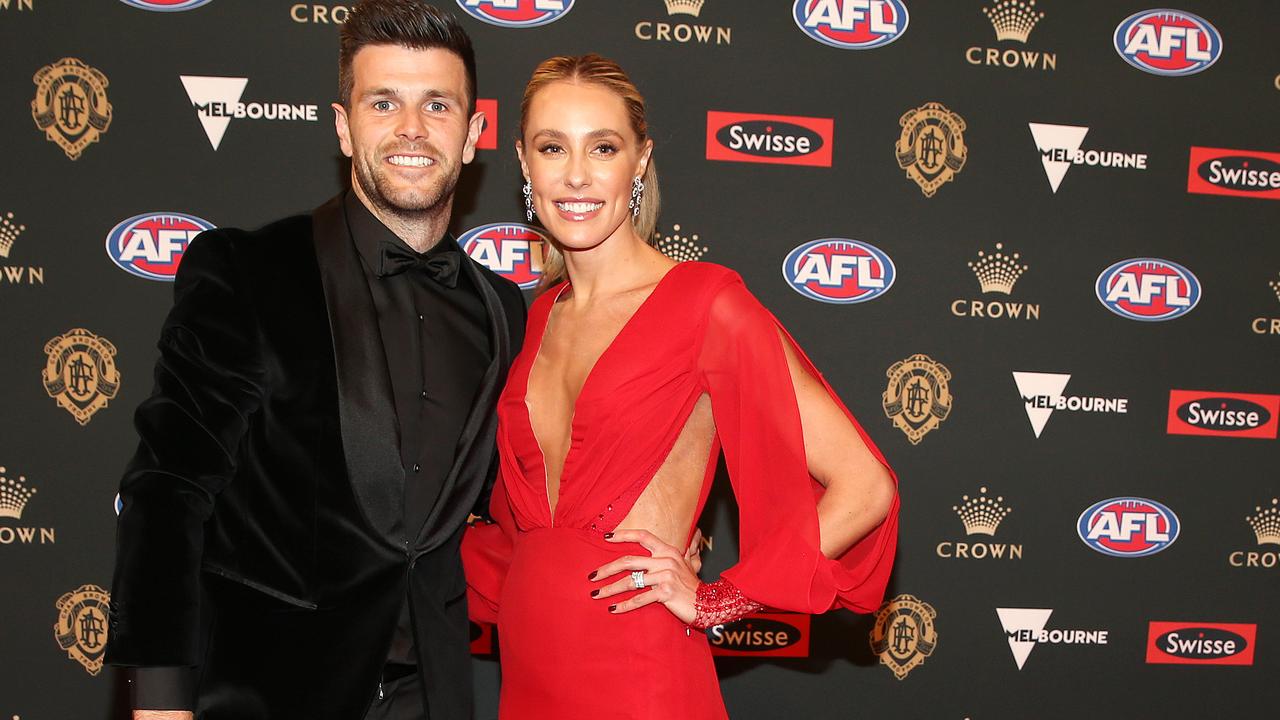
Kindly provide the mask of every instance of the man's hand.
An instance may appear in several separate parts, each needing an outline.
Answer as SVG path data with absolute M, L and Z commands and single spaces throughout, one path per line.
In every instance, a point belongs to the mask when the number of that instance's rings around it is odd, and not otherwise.
M 194 714 L 189 711 L 173 711 L 165 710 L 161 711 L 153 710 L 134 710 L 132 716 L 133 720 L 194 720 Z

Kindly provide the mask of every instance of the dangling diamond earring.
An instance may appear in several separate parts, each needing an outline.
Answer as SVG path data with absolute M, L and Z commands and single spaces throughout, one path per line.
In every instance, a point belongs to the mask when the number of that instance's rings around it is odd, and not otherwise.
M 535 213 L 532 202 L 532 192 L 531 181 L 526 180 L 522 188 L 526 210 L 527 221 L 532 222 Z
M 629 206 L 632 210 L 633 218 L 638 216 L 643 197 L 644 188 L 644 184 L 640 177 L 637 176 L 633 178 L 632 192 Z

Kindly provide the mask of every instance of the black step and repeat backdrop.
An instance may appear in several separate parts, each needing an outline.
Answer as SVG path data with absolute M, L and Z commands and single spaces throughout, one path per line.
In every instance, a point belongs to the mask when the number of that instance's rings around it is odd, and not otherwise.
M 463 19 L 479 50 L 481 107 L 490 119 L 477 162 L 465 171 L 455 228 L 471 255 L 528 288 L 538 280 L 544 237 L 523 220 L 514 149 L 520 91 L 532 67 L 546 55 L 597 51 L 620 60 L 649 98 L 665 204 L 656 242 L 673 257 L 730 265 L 795 334 L 901 473 L 902 515 L 898 566 L 885 604 L 875 616 L 766 614 L 711 632 L 728 705 L 734 718 L 1199 718 L 1275 716 L 1274 678 L 1280 667 L 1280 470 L 1277 451 L 1280 339 L 1280 6 L 1269 0 L 1182 0 L 1171 9 L 1125 0 L 442 0 Z M 118 706 L 117 681 L 102 661 L 118 475 L 134 444 L 129 414 L 149 390 L 155 340 L 184 248 L 203 228 L 256 225 L 315 206 L 342 187 L 347 173 L 332 130 L 337 30 L 349 11 L 343 4 L 261 0 L 1 0 L 0 128 L 5 166 L 0 192 L 0 398 L 0 717 L 27 720 L 111 717 Z M 710 574 L 734 562 L 733 507 L 721 487 L 702 522 Z M 494 717 L 499 673 L 492 628 L 474 628 L 480 717 Z

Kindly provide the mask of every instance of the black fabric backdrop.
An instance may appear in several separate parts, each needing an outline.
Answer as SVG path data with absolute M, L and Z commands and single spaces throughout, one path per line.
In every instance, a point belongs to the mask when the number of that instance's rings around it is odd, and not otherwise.
M 597 51 L 620 60 L 647 96 L 665 198 L 659 234 L 736 270 L 793 333 L 889 457 L 902 478 L 901 540 L 889 598 L 908 594 L 935 611 L 931 635 L 908 616 L 888 626 L 890 665 L 923 660 L 900 679 L 870 650 L 875 617 L 838 612 L 817 618 L 790 656 L 728 657 L 717 660 L 732 717 L 1008 719 L 1265 717 L 1275 714 L 1276 622 L 1279 478 L 1275 436 L 1280 268 L 1276 191 L 1245 197 L 1187 191 L 1192 147 L 1252 151 L 1249 168 L 1273 169 L 1280 104 L 1280 6 L 1266 0 L 1185 0 L 1176 7 L 1211 22 L 1222 39 L 1220 58 L 1202 73 L 1166 78 L 1126 63 L 1112 41 L 1118 24 L 1150 6 L 1133 2 L 1038 0 L 1032 8 L 1004 0 L 906 0 L 910 22 L 893 43 L 859 51 L 816 42 L 796 23 L 791 0 L 576 0 L 552 22 L 522 29 L 488 24 L 441 0 L 462 17 L 478 48 L 481 97 L 496 101 L 495 144 L 463 173 L 455 231 L 524 219 L 514 150 L 520 91 L 535 63 L 548 55 Z M 103 250 L 114 227 L 133 216 L 189 214 L 217 226 L 251 227 L 316 206 L 343 186 L 347 172 L 332 130 L 339 5 L 276 0 L 191 2 L 6 0 L 0 4 L 6 59 L 0 74 L 0 125 L 6 169 L 0 182 L 0 295 L 6 349 L 0 356 L 0 717 L 28 720 L 111 717 L 120 703 L 113 671 L 89 672 L 101 647 L 92 586 L 109 585 L 117 478 L 134 445 L 130 411 L 149 392 L 156 334 L 170 302 L 170 284 L 126 272 Z M 821 303 L 794 290 L 780 269 L 793 248 L 826 237 L 870 243 L 893 259 L 895 282 L 874 299 L 854 304 Z M 105 77 L 110 123 L 74 160 L 33 121 L 37 71 L 72 57 Z M 830 165 L 724 161 L 708 136 L 708 112 L 827 119 Z M 1113 263 L 1136 257 L 1173 261 L 1196 275 L 1200 300 L 1188 313 L 1162 322 L 1138 322 L 1111 311 L 1095 296 L 1094 280 Z M 1181 531 L 1161 553 L 1143 557 L 1107 556 L 1081 541 L 1079 515 L 1099 501 L 1127 497 L 1152 499 L 1176 513 Z M 962 118 L 967 157 L 960 171 L 929 198 L 895 161 L 903 114 L 935 102 Z M 912 444 L 882 409 L 890 367 L 919 353 L 946 368 L 951 402 L 947 417 Z M 1169 433 L 1170 397 L 1174 390 L 1254 394 L 1271 417 L 1254 438 Z M 1227 623 L 1250 644 L 1252 666 L 1150 663 L 1152 622 Z M 182 77 L 246 78 L 240 102 L 317 106 L 315 120 L 231 118 L 216 151 L 197 113 Z M 1146 154 L 1145 169 L 1073 165 L 1053 191 L 1029 123 L 1089 128 L 1080 149 Z M 45 344 L 79 327 L 113 345 L 119 391 L 81 424 L 51 396 L 41 376 L 50 361 L 83 406 L 110 389 L 111 370 L 70 340 L 66 367 L 51 362 Z M 1127 399 L 1127 413 L 1054 410 L 1037 438 L 1014 372 L 1068 374 L 1065 396 Z M 712 540 L 704 555 L 711 576 L 734 561 L 733 511 L 723 478 L 701 525 Z M 74 129 L 103 101 L 86 69 L 83 83 L 57 85 L 51 117 Z M 1023 271 L 1010 295 L 982 291 L 971 268 L 980 254 L 1017 253 Z M 1045 630 L 1106 630 L 1106 644 L 1039 642 L 1014 632 L 1051 609 Z M 1008 513 L 993 536 L 965 533 L 965 498 L 995 498 Z M 483 654 L 475 659 L 480 717 L 495 716 L 499 663 Z M 1025 41 L 996 38 L 990 14 L 1043 15 Z M 972 301 L 1036 305 L 1037 317 L 971 317 Z M 888 13 L 902 4 L 827 0 L 827 5 Z M 743 124 L 781 135 L 808 120 Z M 172 219 L 139 226 L 143 232 L 192 227 Z M 1005 558 L 979 557 L 974 545 L 1002 545 Z

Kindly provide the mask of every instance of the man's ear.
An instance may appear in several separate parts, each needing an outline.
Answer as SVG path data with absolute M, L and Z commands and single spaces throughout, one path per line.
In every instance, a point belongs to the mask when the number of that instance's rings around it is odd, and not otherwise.
M 335 113 L 335 130 L 339 140 L 340 147 L 344 155 L 349 158 L 353 156 L 353 148 L 350 136 L 349 120 L 346 108 L 341 103 L 333 103 L 331 106 Z

